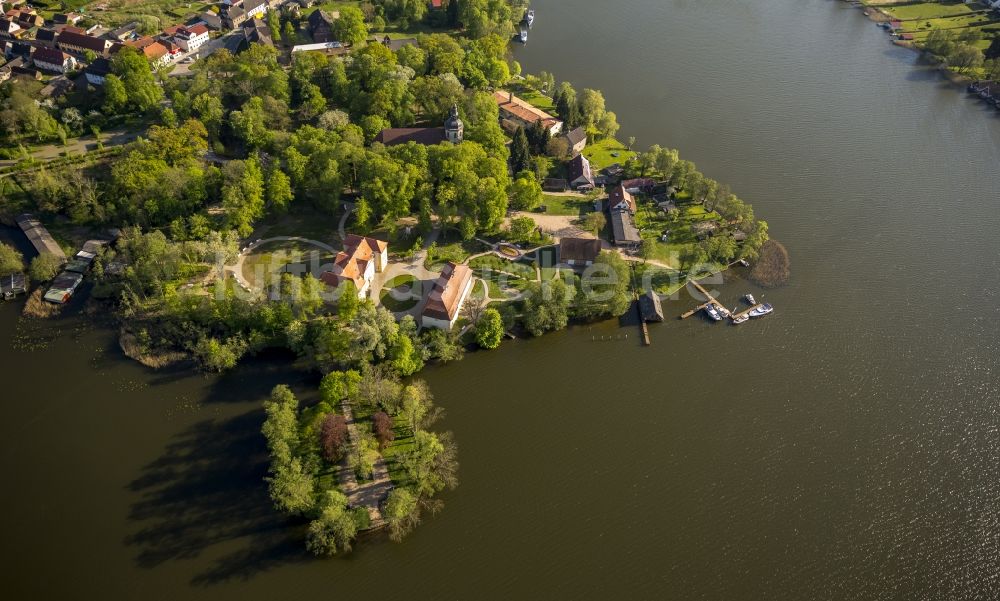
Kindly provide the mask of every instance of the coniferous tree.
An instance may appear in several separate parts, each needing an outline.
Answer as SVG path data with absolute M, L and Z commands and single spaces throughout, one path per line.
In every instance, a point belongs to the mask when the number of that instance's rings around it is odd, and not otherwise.
M 516 174 L 531 169 L 531 155 L 527 137 L 524 128 L 518 128 L 514 135 L 511 147 L 511 162 L 513 170 Z

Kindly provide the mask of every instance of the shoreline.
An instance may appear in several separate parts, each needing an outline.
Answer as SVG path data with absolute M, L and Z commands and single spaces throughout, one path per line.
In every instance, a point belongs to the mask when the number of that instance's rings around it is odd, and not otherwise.
M 929 67 L 933 68 L 949 83 L 958 88 L 965 88 L 980 81 L 948 69 L 947 62 L 939 59 L 936 63 L 929 53 L 918 47 L 911 41 L 890 38 L 890 44 L 916 52 L 921 60 L 927 61 Z M 884 12 L 880 6 L 867 5 L 857 0 L 842 0 L 854 7 L 860 9 L 871 22 L 877 24 L 890 22 L 893 18 Z

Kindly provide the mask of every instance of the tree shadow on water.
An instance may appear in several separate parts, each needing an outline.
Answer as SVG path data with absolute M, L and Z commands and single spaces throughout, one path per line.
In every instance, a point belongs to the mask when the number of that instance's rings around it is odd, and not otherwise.
M 263 418 L 260 409 L 230 418 L 202 421 L 179 433 L 158 458 L 144 467 L 142 475 L 127 485 L 138 497 L 131 507 L 129 519 L 137 525 L 137 530 L 125 538 L 125 543 L 138 548 L 136 563 L 149 570 L 170 561 L 195 559 L 216 545 L 239 548 L 223 556 L 207 569 L 194 575 L 190 583 L 202 586 L 217 584 L 235 579 L 244 580 L 279 566 L 309 560 L 295 526 L 273 509 L 263 480 L 267 470 L 267 454 L 260 428 Z

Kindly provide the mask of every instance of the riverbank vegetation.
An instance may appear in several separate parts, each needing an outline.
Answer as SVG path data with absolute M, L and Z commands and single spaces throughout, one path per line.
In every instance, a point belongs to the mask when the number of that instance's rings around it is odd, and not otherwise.
M 895 21 L 894 35 L 904 44 L 910 44 L 933 55 L 955 73 L 972 79 L 995 80 L 1000 78 L 1000 10 L 992 9 L 987 2 L 964 2 L 957 0 L 931 2 L 910 2 L 890 3 L 871 1 L 866 3 L 879 19 Z

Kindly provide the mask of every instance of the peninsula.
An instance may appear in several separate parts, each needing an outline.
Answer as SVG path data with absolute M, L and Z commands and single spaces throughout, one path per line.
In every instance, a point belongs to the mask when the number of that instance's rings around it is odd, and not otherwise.
M 188 3 L 163 3 L 139 15 L 125 1 L 60 13 L 44 3 L 6 2 L 3 24 L 8 61 L 0 70 L 0 215 L 6 222 L 28 213 L 61 253 L 44 252 L 26 264 L 35 288 L 27 306 L 85 303 L 110 307 L 120 327 L 122 351 L 152 368 L 183 360 L 213 373 L 233 368 L 244 357 L 276 348 L 293 354 L 320 376 L 319 402 L 303 403 L 286 385 L 273 388 L 262 429 L 271 458 L 267 484 L 273 504 L 304 529 L 305 545 L 318 556 L 346 552 L 362 532 L 384 529 L 397 540 L 442 505 L 436 494 L 457 485 L 457 450 L 450 433 L 431 430 L 442 414 L 426 384 L 413 377 L 427 364 L 459 360 L 467 348 L 497 349 L 507 337 L 530 336 L 625 314 L 640 293 L 670 293 L 691 277 L 738 263 L 758 265 L 750 274 L 770 284 L 787 278 L 787 255 L 749 205 L 670 148 L 618 140 L 619 123 L 598 89 L 580 89 L 548 73 L 524 74 L 508 53 L 509 42 L 532 25 L 525 0 L 342 1 L 240 0 L 189 14 Z M 13 249 L 0 246 L 3 271 L 20 274 L 26 263 Z M 85 294 L 76 292 L 83 279 L 93 282 Z

